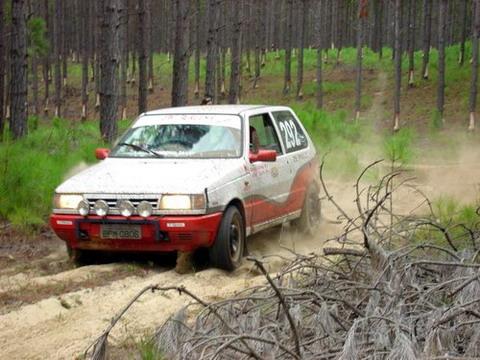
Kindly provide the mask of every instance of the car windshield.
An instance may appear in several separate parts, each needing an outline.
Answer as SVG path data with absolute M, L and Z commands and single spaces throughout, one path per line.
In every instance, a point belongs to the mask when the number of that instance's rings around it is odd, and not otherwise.
M 241 156 L 241 120 L 239 116 L 225 115 L 151 115 L 141 118 L 117 143 L 111 153 L 110 157 L 175 158 L 235 158 Z

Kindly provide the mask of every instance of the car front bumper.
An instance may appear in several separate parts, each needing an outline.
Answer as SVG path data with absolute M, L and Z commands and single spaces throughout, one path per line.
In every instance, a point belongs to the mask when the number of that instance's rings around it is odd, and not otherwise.
M 120 216 L 108 216 L 104 217 L 94 216 L 83 217 L 78 215 L 51 214 L 50 219 L 50 224 L 55 233 L 73 249 L 117 251 L 157 251 L 161 252 L 178 251 L 191 251 L 201 247 L 209 247 L 214 243 L 222 216 L 221 212 L 211 214 L 195 216 L 153 216 L 146 218 L 135 216 L 127 218 Z M 141 230 L 141 239 L 105 239 L 101 237 L 101 225 L 138 225 Z

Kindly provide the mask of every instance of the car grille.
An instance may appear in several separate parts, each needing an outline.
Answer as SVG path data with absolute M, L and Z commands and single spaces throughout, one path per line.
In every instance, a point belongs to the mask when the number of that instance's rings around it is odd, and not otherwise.
M 158 209 L 158 198 L 154 198 L 122 197 L 118 197 L 118 198 L 103 196 L 98 197 L 88 197 L 87 200 L 90 206 L 91 212 L 94 212 L 93 208 L 96 201 L 100 200 L 104 200 L 108 204 L 109 208 L 109 214 L 119 214 L 118 210 L 116 206 L 118 200 L 129 200 L 136 208 L 140 202 L 145 201 L 149 202 L 151 204 L 154 211 Z

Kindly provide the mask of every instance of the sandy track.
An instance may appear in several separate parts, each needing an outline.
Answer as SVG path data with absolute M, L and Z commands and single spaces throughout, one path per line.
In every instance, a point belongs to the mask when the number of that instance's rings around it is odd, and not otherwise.
M 205 300 L 212 301 L 232 295 L 249 286 L 261 283 L 265 280 L 246 264 L 232 274 L 214 269 L 203 270 L 193 274 L 179 275 L 170 267 L 157 266 L 152 269 L 150 265 L 144 263 L 139 266 L 147 268 L 142 276 L 134 274 L 89 288 L 73 291 L 67 289 L 58 296 L 42 297 L 33 303 L 19 306 L 9 312 L 0 312 L 0 359 L 71 359 L 77 357 L 102 331 L 117 312 L 141 289 L 149 284 L 174 285 L 183 285 Z M 85 281 L 133 265 L 122 263 L 94 265 L 45 275 L 37 274 L 36 262 L 60 263 L 65 261 L 66 253 L 59 240 L 56 247 L 44 257 L 34 261 L 29 260 L 22 264 L 0 269 L 0 293 L 23 291 L 48 284 L 55 284 L 60 287 L 68 283 Z M 478 158 L 471 152 L 466 160 L 447 166 L 418 166 L 413 168 L 416 184 L 429 195 L 434 194 L 439 195 L 438 190 L 468 202 L 477 199 L 480 168 L 471 165 L 471 157 Z M 151 334 L 165 319 L 191 300 L 173 293 L 167 297 L 149 293 L 138 301 L 114 329 L 109 340 L 120 346 L 133 337 L 138 339 L 147 334 Z M 337 212 L 325 200 L 322 204 L 324 218 L 319 236 L 312 238 L 300 238 L 287 226 L 283 231 L 271 231 L 255 236 L 249 240 L 249 252 L 253 255 L 281 254 L 285 256 L 291 255 L 283 246 L 301 253 L 320 252 L 325 241 L 341 231 L 341 225 L 335 222 Z M 355 212 L 352 181 L 332 181 L 327 184 L 337 200 L 349 213 Z M 411 200 L 415 193 L 409 190 L 396 198 L 396 205 L 405 209 L 414 205 Z M 278 258 L 270 258 L 269 269 L 274 272 L 283 262 Z M 0 257 L 8 258 L 9 254 L 2 253 L 0 248 Z

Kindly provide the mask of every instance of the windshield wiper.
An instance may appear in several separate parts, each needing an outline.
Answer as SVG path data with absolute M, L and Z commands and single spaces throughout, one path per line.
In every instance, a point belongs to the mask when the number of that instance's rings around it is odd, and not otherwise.
M 154 151 L 150 149 L 148 149 L 138 145 L 124 142 L 122 142 L 116 145 L 121 146 L 126 146 L 130 147 L 135 150 L 147 153 L 149 153 L 155 156 L 155 157 L 162 158 L 165 156 L 161 154 Z

